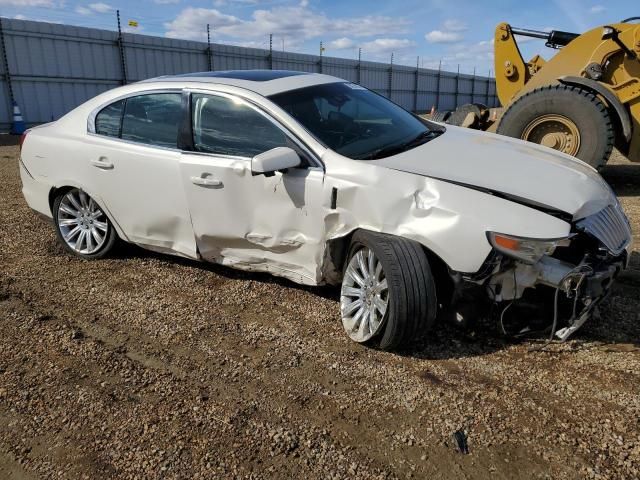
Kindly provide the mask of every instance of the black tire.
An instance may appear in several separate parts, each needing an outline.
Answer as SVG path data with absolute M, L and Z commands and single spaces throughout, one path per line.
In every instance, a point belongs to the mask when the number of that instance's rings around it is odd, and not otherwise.
M 87 194 L 76 188 L 62 189 L 57 192 L 53 202 L 52 209 L 53 218 L 56 234 L 60 242 L 66 251 L 78 257 L 89 260 L 102 258 L 108 254 L 113 248 L 118 237 L 112 223 L 106 215 L 101 207 Z M 100 222 L 106 224 L 103 243 L 91 253 L 84 253 L 73 248 L 65 239 L 60 225 L 61 217 L 59 213 L 61 208 L 61 204 L 63 200 L 69 193 L 81 193 L 94 202 L 95 206 L 104 213 L 99 217 Z
M 388 305 L 379 333 L 366 344 L 385 350 L 392 350 L 409 343 L 423 336 L 434 323 L 437 311 L 436 290 L 434 280 L 426 254 L 419 243 L 403 238 L 390 235 L 359 230 L 353 236 L 345 266 L 349 263 L 351 257 L 363 247 L 369 248 L 379 260 L 388 283 Z
M 456 108 L 456 112 L 464 112 L 464 116 L 469 113 L 474 113 L 480 122 L 485 122 L 488 118 L 489 114 L 489 110 L 487 106 L 483 104 L 479 103 L 473 103 L 471 104 L 465 104 L 460 106 Z
M 446 122 L 450 115 L 451 115 L 451 111 L 436 111 L 431 117 L 430 119 L 435 122 L 438 122 L 442 123 Z
M 602 168 L 608 160 L 614 146 L 615 136 L 614 127 L 606 107 L 600 99 L 590 92 L 579 88 L 560 84 L 541 87 L 533 90 L 520 97 L 509 106 L 499 122 L 496 133 L 520 139 L 528 126 L 536 119 L 548 114 L 556 114 L 567 118 L 573 122 L 577 128 L 580 135 L 580 147 L 574 156 L 596 168 Z

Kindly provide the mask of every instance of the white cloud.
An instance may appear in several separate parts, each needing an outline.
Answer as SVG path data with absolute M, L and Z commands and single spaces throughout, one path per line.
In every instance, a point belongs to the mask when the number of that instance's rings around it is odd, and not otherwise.
M 214 35 L 218 38 L 237 38 L 246 41 L 262 37 L 266 37 L 270 34 L 288 40 L 288 42 L 317 38 L 348 35 L 354 37 L 374 36 L 382 32 L 393 34 L 404 32 L 409 24 L 407 20 L 402 18 L 381 16 L 369 16 L 346 18 L 330 18 L 309 8 L 304 3 L 294 6 L 277 6 L 270 9 L 256 9 L 249 20 L 242 19 L 235 16 L 223 14 L 217 9 L 187 7 L 172 21 L 165 24 L 166 36 L 174 38 L 195 39 L 200 40 L 204 38 L 207 22 L 212 26 Z
M 593 14 L 597 14 L 605 12 L 607 10 L 606 7 L 605 7 L 601 5 L 593 5 L 589 10 L 590 13 Z
M 153 0 L 154 2 L 155 3 L 161 5 L 172 4 L 176 4 L 180 2 L 180 0 Z
M 439 44 L 446 43 L 456 43 L 460 42 L 464 39 L 463 32 L 468 30 L 468 25 L 460 20 L 456 19 L 449 19 L 444 21 L 441 28 L 433 30 L 425 34 L 426 42 Z
M 448 19 L 443 24 L 443 28 L 445 31 L 456 32 L 460 32 L 468 30 L 468 25 L 460 20 L 454 19 Z
M 260 2 L 258 1 L 260 0 L 214 0 L 213 2 L 214 6 L 219 7 L 220 7 L 233 4 L 248 5 L 254 5 Z
M 377 38 L 377 39 L 363 43 L 362 46 L 364 53 L 368 53 L 379 54 L 396 52 L 415 47 L 415 42 L 408 39 L 386 38 Z
M 415 48 L 416 44 L 414 41 L 408 39 L 392 38 L 378 38 L 360 43 L 348 37 L 343 37 L 334 40 L 328 43 L 329 54 L 331 54 L 331 50 L 347 50 L 354 49 L 358 47 L 362 48 L 363 55 L 367 55 L 369 59 L 374 58 L 380 59 L 385 56 L 391 53 L 397 54 L 396 59 L 404 59 L 403 52 L 409 49 Z
M 75 10 L 77 14 L 84 15 L 91 15 L 96 13 L 103 14 L 108 13 L 114 11 L 114 8 L 110 5 L 104 3 L 98 2 L 100 3 L 94 3 L 84 6 L 78 5 Z
M 454 70 L 460 65 L 462 71 L 472 72 L 475 67 L 480 67 L 493 66 L 494 54 L 494 39 L 469 44 L 463 43 L 451 47 L 447 53 L 441 57 L 443 69 Z M 477 71 L 478 74 L 486 75 L 486 72 Z
M 35 7 L 56 8 L 60 6 L 60 2 L 52 0 L 0 0 L 0 6 L 30 7 Z
M 243 22 L 234 16 L 223 14 L 217 10 L 213 9 L 197 8 L 189 7 L 184 10 L 171 22 L 164 25 L 167 29 L 166 36 L 174 38 L 191 39 L 202 39 L 206 34 L 206 25 L 210 24 L 213 30 L 214 35 L 218 35 L 224 28 L 228 29 Z
M 428 43 L 455 43 L 463 40 L 463 35 L 457 32 L 438 30 L 434 30 L 424 35 Z
M 350 49 L 356 47 L 356 43 L 351 39 L 346 37 L 342 37 L 329 42 L 327 45 L 328 48 L 333 49 L 339 50 L 346 49 Z
M 113 11 L 114 9 L 113 7 L 107 4 L 99 2 L 100 3 L 95 3 L 89 4 L 89 8 L 94 11 L 98 13 L 107 13 Z

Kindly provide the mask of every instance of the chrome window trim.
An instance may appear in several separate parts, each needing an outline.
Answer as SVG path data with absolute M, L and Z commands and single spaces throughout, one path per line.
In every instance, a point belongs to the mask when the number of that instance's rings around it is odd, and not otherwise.
M 192 95 L 193 93 L 212 96 L 218 96 L 230 99 L 235 102 L 238 101 L 252 109 L 267 119 L 280 130 L 306 154 L 315 165 L 309 165 L 306 169 L 315 170 L 325 170 L 323 162 L 318 157 L 298 136 L 274 117 L 260 105 L 248 98 L 235 93 L 224 92 L 219 90 L 191 87 L 187 87 L 182 90 Z M 252 159 L 251 157 L 235 156 L 203 152 L 186 152 L 189 153 L 197 153 L 210 156 L 228 158 Z

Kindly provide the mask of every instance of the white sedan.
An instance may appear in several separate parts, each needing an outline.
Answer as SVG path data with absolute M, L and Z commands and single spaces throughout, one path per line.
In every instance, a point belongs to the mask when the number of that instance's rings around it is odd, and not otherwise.
M 390 350 L 423 335 L 439 315 L 464 324 L 480 312 L 492 312 L 505 331 L 518 331 L 518 305 L 552 306 L 547 316 L 551 334 L 564 340 L 587 319 L 628 259 L 631 235 L 629 224 L 613 192 L 594 169 L 578 160 L 543 147 L 495 135 L 428 122 L 358 85 L 327 75 L 271 70 L 214 72 L 162 77 L 117 88 L 95 97 L 54 122 L 29 130 L 23 141 L 20 168 L 25 199 L 32 208 L 52 219 L 59 239 L 69 252 L 86 259 L 104 257 L 119 239 L 153 250 L 253 271 L 266 271 L 307 285 L 341 284 L 341 316 L 345 331 L 352 340 Z

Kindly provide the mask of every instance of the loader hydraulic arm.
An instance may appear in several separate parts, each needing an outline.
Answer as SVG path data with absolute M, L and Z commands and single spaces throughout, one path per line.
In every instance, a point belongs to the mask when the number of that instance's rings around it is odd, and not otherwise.
M 495 33 L 495 58 L 497 93 L 502 105 L 506 105 L 518 92 L 522 90 L 532 77 L 546 62 L 538 54 L 526 63 L 520 52 L 515 36 L 522 36 L 546 40 L 545 45 L 551 48 L 558 49 L 565 46 L 580 36 L 579 34 L 554 30 L 549 32 L 513 27 L 506 23 L 502 23 L 497 26 Z

